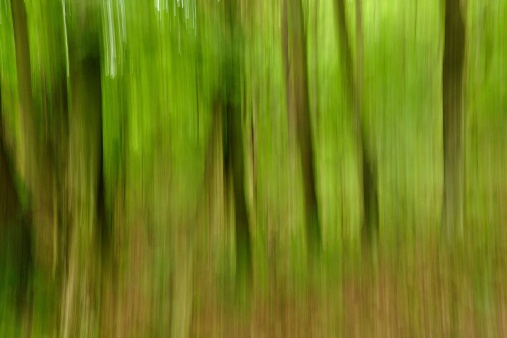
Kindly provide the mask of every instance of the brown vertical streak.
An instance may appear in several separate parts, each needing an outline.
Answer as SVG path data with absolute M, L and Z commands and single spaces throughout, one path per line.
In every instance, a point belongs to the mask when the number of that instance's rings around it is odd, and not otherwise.
M 15 45 L 16 61 L 22 122 L 24 126 L 24 131 L 27 135 L 25 142 L 29 140 L 25 148 L 29 151 L 27 158 L 32 160 L 34 155 L 39 152 L 33 148 L 39 143 L 32 140 L 36 137 L 33 119 L 33 108 L 31 78 L 31 73 L 27 25 L 26 10 L 23 1 L 19 0 L 12 0 L 11 5 Z M 20 280 L 18 287 L 17 303 L 19 319 L 24 321 L 24 326 L 25 334 L 31 333 L 32 313 L 32 301 L 33 295 L 31 283 L 31 275 L 33 267 L 32 246 L 32 232 L 31 219 L 28 215 L 22 218 L 21 223 L 16 225 L 18 228 L 16 231 L 20 237 L 18 257 L 21 271 Z M 15 189 L 12 171 L 8 180 L 12 182 L 9 183 L 12 195 L 12 199 L 18 199 Z M 31 170 L 26 176 L 27 184 L 33 183 L 32 172 L 34 163 L 29 162 L 26 167 Z M 2 161 L 6 160 L 5 144 L 2 144 Z M 20 202 L 16 202 L 18 209 Z M 16 205 L 11 205 L 11 207 L 16 207 Z
M 11 6 L 13 21 L 17 76 L 19 89 L 20 109 L 23 132 L 28 136 L 24 138 L 24 143 L 29 143 L 24 146 L 28 153 L 24 156 L 31 161 L 33 154 L 39 153 L 34 147 L 39 143 L 32 139 L 37 137 L 36 130 L 33 119 L 34 113 L 31 78 L 31 71 L 27 22 L 26 12 L 24 4 L 22 0 L 11 0 Z M 33 180 L 32 175 L 33 168 L 33 163 L 28 162 L 25 166 L 29 172 L 25 174 L 27 179 L 27 185 L 31 185 Z
M 2 100 L 0 91 L 0 187 L 1 191 L 0 198 L 0 221 L 2 227 L 8 226 L 8 223 L 12 222 L 18 215 L 21 209 L 20 203 L 15 186 L 15 182 L 11 167 L 9 163 L 7 150 L 4 138 L 3 116 L 1 114 Z
M 253 85 L 252 101 L 251 118 L 251 145 L 252 167 L 252 181 L 253 189 L 252 193 L 253 197 L 253 212 L 255 213 L 257 209 L 257 135 L 256 116 L 258 105 L 258 99 L 257 94 L 258 88 L 257 82 L 254 82 Z
M 446 0 L 445 5 L 445 26 L 443 66 L 443 121 L 444 143 L 444 189 L 443 222 L 448 232 L 461 231 L 463 225 L 464 199 L 464 122 L 463 99 L 463 73 L 465 54 L 465 28 L 463 18 L 460 12 L 460 5 L 459 0 Z
M 335 14 L 338 33 L 338 39 L 341 62 L 341 69 L 344 80 L 345 97 L 352 107 L 354 114 L 353 118 L 354 122 L 356 142 L 358 151 L 359 163 L 360 191 L 362 192 L 361 211 L 363 217 L 362 224 L 362 233 L 363 241 L 369 242 L 375 236 L 378 226 L 378 195 L 376 166 L 373 154 L 366 141 L 363 126 L 363 108 L 362 104 L 363 94 L 363 67 L 364 59 L 363 36 L 362 9 L 362 0 L 356 0 L 356 32 L 357 36 L 356 45 L 356 77 L 354 80 L 351 46 L 347 29 L 344 0 L 335 0 Z
M 316 175 L 314 165 L 313 139 L 310 114 L 308 87 L 308 72 L 306 40 L 302 4 L 300 0 L 293 0 L 290 5 L 284 0 L 283 5 L 282 34 L 284 63 L 287 91 L 287 106 L 289 117 L 295 116 L 295 123 L 297 139 L 301 158 L 306 220 L 305 228 L 310 255 L 318 254 L 321 249 L 321 233 L 316 192 Z
M 244 35 L 238 0 L 233 0 L 228 4 L 229 16 L 228 29 L 229 41 L 233 54 L 226 66 L 226 82 L 227 98 L 222 112 L 226 114 L 227 144 L 227 154 L 224 165 L 226 169 L 226 184 L 232 181 L 227 176 L 232 176 L 233 192 L 235 207 L 236 252 L 237 257 L 236 264 L 236 273 L 238 278 L 243 280 L 250 284 L 252 273 L 252 260 L 250 226 L 245 192 L 244 149 L 243 125 L 242 120 L 243 116 L 241 94 L 241 81 L 244 77 L 244 50 L 240 42 Z

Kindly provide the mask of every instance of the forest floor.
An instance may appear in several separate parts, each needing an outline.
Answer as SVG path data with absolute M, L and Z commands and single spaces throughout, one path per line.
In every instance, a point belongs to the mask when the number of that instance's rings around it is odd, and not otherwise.
M 505 284 L 505 250 L 500 249 L 492 253 L 490 262 L 482 265 L 479 260 L 474 261 L 472 250 L 464 250 L 464 246 L 451 252 L 434 249 L 420 251 L 409 259 L 410 255 L 399 255 L 395 258 L 378 257 L 377 263 L 364 262 L 361 267 L 344 268 L 342 274 L 329 274 L 321 279 L 316 279 L 305 287 L 294 287 L 281 280 L 273 281 L 266 292 L 253 292 L 248 308 L 242 311 L 224 302 L 205 286 L 198 291 L 201 301 L 194 306 L 190 337 L 503 337 L 507 336 L 507 288 Z

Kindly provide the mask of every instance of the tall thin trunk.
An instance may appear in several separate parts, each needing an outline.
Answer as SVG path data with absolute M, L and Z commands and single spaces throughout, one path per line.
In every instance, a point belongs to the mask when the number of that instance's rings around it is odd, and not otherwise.
M 24 149 L 23 160 L 24 164 L 22 170 L 27 186 L 33 186 L 34 176 L 37 170 L 35 164 L 39 164 L 35 156 L 39 153 L 39 148 L 38 135 L 34 120 L 34 107 L 32 91 L 30 58 L 27 20 L 26 9 L 22 0 L 11 0 L 11 6 L 13 21 L 14 35 L 16 50 L 16 65 L 19 93 L 21 121 L 22 121 Z
M 62 304 L 62 336 L 90 336 L 98 326 L 98 319 L 94 311 L 97 300 L 94 292 L 96 269 L 100 252 L 100 238 L 101 234 L 99 226 L 104 226 L 104 218 L 99 219 L 97 201 L 103 201 L 100 183 L 103 168 L 101 167 L 102 153 L 102 107 L 101 66 L 98 48 L 98 38 L 94 40 L 89 53 L 83 56 L 79 56 L 79 38 L 85 28 L 79 25 L 72 40 L 73 44 L 69 49 L 69 60 L 71 89 L 70 98 L 71 104 L 69 118 L 69 154 L 68 165 L 69 205 L 70 215 L 69 244 L 67 260 L 68 269 L 65 284 L 65 292 Z M 107 231 L 103 235 L 107 242 L 108 235 Z
M 38 153 L 37 148 L 36 131 L 33 120 L 34 112 L 31 79 L 31 71 L 29 49 L 28 30 L 25 4 L 20 0 L 12 0 L 11 5 L 16 51 L 16 64 L 18 79 L 20 105 L 24 132 L 25 152 L 25 162 L 24 167 L 26 184 L 30 186 L 34 181 L 33 176 L 36 171 L 35 166 L 39 162 L 34 158 Z M 31 278 L 33 267 L 32 247 L 33 243 L 32 234 L 31 218 L 28 214 L 22 221 L 18 235 L 20 239 L 19 245 L 20 281 L 17 298 L 19 319 L 23 321 L 22 329 L 25 336 L 31 331 L 33 290 Z M 3 143 L 3 125 L 1 135 L 2 166 L 7 180 L 5 187 L 11 195 L 3 195 L 12 200 L 4 205 L 11 207 L 10 213 L 20 211 L 19 198 L 15 189 L 13 173 L 8 166 L 6 149 Z
M 232 179 L 235 208 L 235 218 L 236 240 L 237 259 L 236 270 L 240 279 L 244 275 L 246 281 L 250 281 L 252 273 L 251 241 L 248 212 L 245 193 L 244 170 L 243 131 L 241 120 L 241 111 L 229 102 L 226 108 L 228 136 L 227 149 L 229 156 L 225 159 L 226 175 L 226 184 L 232 181 L 228 178 L 232 175 Z
M 288 4 L 288 0 L 284 0 L 282 30 L 283 52 L 286 83 L 287 107 L 290 121 L 295 119 L 295 124 L 289 124 L 289 128 L 296 128 L 292 134 L 296 135 L 302 167 L 305 210 L 305 228 L 307 244 L 311 258 L 319 254 L 322 248 L 320 223 L 317 200 L 316 187 L 316 175 L 314 165 L 314 159 L 313 138 L 311 124 L 308 87 L 307 43 L 304 22 L 302 4 L 300 0 L 293 0 Z
M 459 0 L 445 0 L 445 41 L 443 61 L 443 121 L 444 143 L 444 196 L 442 214 L 443 225 L 449 237 L 456 233 L 462 234 L 463 229 L 464 213 L 465 156 L 464 147 L 464 124 L 465 120 L 463 106 L 463 73 L 465 54 L 465 28 Z
M 252 188 L 252 196 L 253 212 L 255 216 L 257 209 L 257 146 L 257 118 L 256 118 L 258 106 L 258 86 L 257 81 L 253 83 L 251 106 L 250 136 L 251 152 L 251 172 L 252 178 L 251 182 Z
M 0 114 L 0 192 L 0 226 L 6 226 L 18 217 L 21 210 L 21 203 L 16 189 L 14 176 L 12 170 L 11 164 L 9 163 L 9 159 L 4 138 L 4 130 L 2 117 Z M 2 107 L 1 92 L 0 92 L 0 112 Z M 5 229 L 0 228 L 0 232 Z
M 49 92 L 43 91 L 40 105 L 35 105 L 32 90 L 31 70 L 26 9 L 22 1 L 13 0 L 11 5 L 14 27 L 14 33 L 16 48 L 16 56 L 23 137 L 23 146 L 21 156 L 21 175 L 31 195 L 30 216 L 37 225 L 31 229 L 34 238 L 33 249 L 38 268 L 48 276 L 57 277 L 56 272 L 60 275 L 63 257 L 59 249 L 62 245 L 62 239 L 60 235 L 61 226 L 64 222 L 63 191 L 63 184 L 60 179 L 65 160 L 67 99 L 66 78 L 62 75 L 55 78 L 48 74 L 43 75 L 43 89 L 48 85 L 53 89 Z M 42 114 L 46 117 L 46 122 L 50 121 L 50 129 L 46 129 L 46 133 L 42 133 L 36 122 L 36 116 Z
M 9 269 L 16 271 L 17 285 L 16 283 L 15 303 L 17 326 L 26 333 L 30 331 L 33 292 L 32 283 L 33 266 L 32 245 L 32 236 L 30 218 L 22 215 L 21 201 L 16 186 L 15 181 L 14 168 L 10 162 L 8 152 L 4 140 L 4 135 L 3 122 L 0 115 L 0 230 L 2 235 L 0 237 L 0 261 L 6 265 L 0 265 L 1 273 L 5 273 Z M 1 107 L 1 93 L 0 95 L 0 109 Z
M 222 140 L 224 179 L 224 191 L 227 208 L 230 199 L 228 195 L 231 191 L 230 184 L 232 184 L 232 192 L 235 206 L 236 256 L 236 271 L 238 283 L 250 282 L 252 274 L 251 240 L 249 219 L 245 192 L 244 171 L 244 162 L 242 116 L 241 111 L 229 91 L 225 103 L 220 92 L 214 101 L 212 125 L 207 145 L 205 169 L 207 194 L 215 194 L 216 190 L 213 188 L 216 165 L 216 150 Z M 226 85 L 228 90 L 237 82 L 228 80 Z M 225 72 L 234 72 L 234 69 L 230 69 Z M 208 208 L 211 203 L 208 195 Z
M 359 165 L 358 166 L 360 180 L 360 189 L 362 193 L 361 209 L 362 217 L 362 232 L 363 242 L 370 242 L 376 235 L 378 227 L 378 195 L 376 161 L 375 161 L 372 150 L 368 146 L 363 128 L 363 107 L 362 103 L 363 97 L 363 60 L 364 56 L 363 41 L 362 12 L 362 0 L 356 0 L 356 73 L 354 79 L 353 69 L 352 52 L 347 28 L 345 11 L 344 0 L 335 0 L 335 13 L 338 32 L 339 47 L 341 55 L 341 68 L 345 83 L 345 94 L 354 112 L 355 133 L 358 150 Z
M 290 42 L 289 40 L 290 36 L 289 15 L 288 11 L 290 6 L 286 3 L 290 0 L 283 0 L 282 19 L 282 48 L 284 64 L 283 63 L 286 87 L 286 102 L 287 108 L 290 146 L 294 145 L 296 137 L 296 120 L 295 116 L 296 112 L 294 105 L 295 103 L 293 97 L 294 93 L 291 68 L 290 49 Z
M 313 66 L 313 93 L 314 91 L 313 98 L 314 102 L 313 107 L 314 115 L 317 117 L 316 120 L 319 121 L 319 95 L 320 91 L 319 86 L 319 59 L 318 61 L 319 53 L 318 54 L 319 46 L 319 15 L 320 7 L 319 0 L 314 0 L 313 30 L 314 33 L 313 38 L 313 53 L 314 57 Z
M 243 70 L 243 57 L 244 53 L 242 45 L 242 24 L 240 15 L 239 0 L 231 0 L 226 7 L 227 25 L 226 40 L 228 44 L 228 55 L 224 65 L 225 87 L 226 92 L 225 101 L 221 103 L 221 111 L 223 124 L 222 129 L 222 137 L 225 142 L 224 146 L 225 190 L 226 194 L 230 192 L 228 184 L 232 184 L 232 190 L 234 203 L 235 217 L 236 267 L 236 274 L 238 286 L 249 286 L 252 278 L 252 259 L 250 225 L 245 190 L 245 172 L 244 167 L 245 163 L 243 125 L 242 120 L 244 116 L 241 103 Z M 227 201 L 231 200 L 226 197 Z

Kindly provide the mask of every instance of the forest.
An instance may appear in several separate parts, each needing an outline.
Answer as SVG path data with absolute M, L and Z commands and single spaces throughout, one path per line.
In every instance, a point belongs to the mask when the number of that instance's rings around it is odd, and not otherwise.
M 507 135 L 507 1 L 501 0 L 209 0 L 0 0 L 0 337 L 507 337 Z

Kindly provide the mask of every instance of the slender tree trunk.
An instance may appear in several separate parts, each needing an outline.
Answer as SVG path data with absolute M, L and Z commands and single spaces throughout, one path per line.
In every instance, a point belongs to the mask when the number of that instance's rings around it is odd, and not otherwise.
M 53 90 L 46 92 L 45 89 L 40 97 L 40 105 L 35 106 L 32 91 L 30 58 L 26 9 L 23 2 L 15 0 L 11 2 L 16 48 L 16 54 L 23 135 L 23 146 L 21 156 L 21 175 L 31 195 L 30 215 L 25 215 L 23 222 L 26 234 L 24 235 L 30 243 L 26 247 L 30 249 L 30 254 L 42 276 L 50 278 L 51 282 L 60 283 L 63 270 L 65 238 L 65 211 L 63 185 L 62 179 L 65 165 L 66 151 L 66 137 L 67 93 L 65 73 L 62 68 L 55 78 L 50 74 L 44 74 L 42 80 L 44 89 L 50 85 Z M 36 127 L 36 116 L 44 114 L 46 130 L 43 134 L 40 129 Z M 59 37 L 55 37 L 55 41 L 59 41 Z M 56 305 L 59 299 L 55 298 Z
M 11 164 L 9 162 L 9 157 L 4 138 L 4 130 L 2 117 L 0 114 L 0 192 L 0 226 L 4 227 L 15 220 L 19 215 L 21 211 L 21 203 L 16 189 L 14 176 L 12 170 Z M 2 107 L 1 92 L 0 92 L 0 111 Z M 3 233 L 4 228 L 0 228 Z
M 36 136 L 36 132 L 33 119 L 34 117 L 34 109 L 32 91 L 30 58 L 29 49 L 28 30 L 26 12 L 23 0 L 11 0 L 11 6 L 13 21 L 14 35 L 16 50 L 16 66 L 18 83 L 22 125 L 23 125 L 25 148 L 29 154 L 24 154 L 23 159 L 25 164 L 23 169 L 27 168 L 24 174 L 27 185 L 31 186 L 33 165 L 28 161 L 32 159 L 37 152 L 34 148 L 37 144 Z
M 252 97 L 251 104 L 250 138 L 251 152 L 250 150 L 251 162 L 251 174 L 252 176 L 251 183 L 253 214 L 256 215 L 258 206 L 257 205 L 258 201 L 257 200 L 257 150 L 257 121 L 258 99 L 258 85 L 256 80 L 253 84 L 251 93 Z
M 242 26 L 239 8 L 239 1 L 232 0 L 229 4 L 229 43 L 231 44 L 232 56 L 226 66 L 226 81 L 227 101 L 223 111 L 226 115 L 227 143 L 227 154 L 229 155 L 224 158 L 226 175 L 226 184 L 232 181 L 228 178 L 232 175 L 232 179 L 235 209 L 236 249 L 237 253 L 236 262 L 236 272 L 239 279 L 250 283 L 252 276 L 252 261 L 250 227 L 248 213 L 245 191 L 245 175 L 244 164 L 245 160 L 244 149 L 244 134 L 242 119 L 244 115 L 241 109 L 241 80 L 244 75 L 242 71 L 244 62 L 243 58 L 244 52 L 241 44 L 243 36 Z
M 306 221 L 305 226 L 307 244 L 310 257 L 316 257 L 322 250 L 320 221 L 319 217 L 316 190 L 316 175 L 314 165 L 313 137 L 311 125 L 308 86 L 308 78 L 306 46 L 307 41 L 305 31 L 302 4 L 300 0 L 284 0 L 282 31 L 283 51 L 286 82 L 287 107 L 289 116 L 289 122 L 293 119 L 296 125 L 289 123 L 289 128 L 296 128 L 292 134 L 296 135 L 302 167 L 305 210 Z
M 33 290 L 32 280 L 33 270 L 32 239 L 31 224 L 29 215 L 23 215 L 20 198 L 16 187 L 13 167 L 9 160 L 8 152 L 4 140 L 4 135 L 3 122 L 0 115 L 0 230 L 2 235 L 0 237 L 0 260 L 3 264 L 0 267 L 2 274 L 11 269 L 16 272 L 15 312 L 17 321 L 16 326 L 24 333 L 20 336 L 26 336 L 30 332 Z M 0 110 L 2 105 L 0 92 Z
M 358 150 L 359 165 L 360 189 L 362 193 L 361 209 L 362 217 L 362 232 L 363 242 L 369 243 L 376 235 L 378 227 L 378 191 L 376 163 L 372 151 L 368 145 L 363 128 L 363 108 L 362 104 L 363 96 L 363 38 L 362 15 L 362 4 L 361 0 L 356 0 L 356 74 L 354 79 L 353 69 L 352 52 L 347 28 L 345 11 L 344 0 L 335 0 L 335 14 L 338 31 L 339 47 L 341 55 L 341 68 L 345 83 L 345 94 L 354 112 L 355 133 Z
M 104 225 L 104 218 L 99 219 L 101 207 L 96 203 L 103 201 L 100 183 L 102 172 L 102 106 L 101 67 L 98 49 L 98 38 L 93 40 L 90 53 L 83 55 L 79 54 L 81 35 L 84 31 L 84 22 L 74 33 L 71 40 L 74 44 L 69 48 L 69 62 L 71 87 L 69 123 L 69 146 L 68 175 L 70 220 L 69 239 L 67 258 L 67 270 L 62 308 L 62 336 L 67 337 L 95 335 L 99 322 L 95 312 L 97 300 L 95 286 L 100 253 L 100 245 L 101 231 L 99 227 Z M 78 13 L 81 17 L 84 12 Z
M 231 190 L 230 184 L 232 184 L 232 191 L 235 209 L 236 253 L 236 271 L 238 282 L 243 283 L 249 283 L 252 275 L 251 241 L 248 212 L 245 193 L 243 141 L 241 117 L 241 111 L 234 102 L 232 97 L 228 97 L 224 103 L 220 93 L 214 102 L 212 126 L 208 141 L 205 166 L 207 194 L 215 194 L 214 183 L 216 164 L 216 150 L 222 139 L 224 179 L 224 189 L 226 205 L 228 210 L 229 194 Z M 227 86 L 229 89 L 232 82 L 227 82 Z M 211 207 L 211 201 L 208 199 L 208 207 Z
M 24 140 L 25 144 L 23 157 L 24 163 L 23 169 L 25 182 L 29 187 L 33 186 L 35 174 L 40 167 L 36 157 L 39 153 L 36 130 L 33 119 L 34 113 L 31 79 L 31 73 L 27 19 L 24 3 L 20 0 L 12 0 L 11 5 L 16 51 L 16 63 L 20 103 L 24 133 Z M 33 284 L 32 286 L 33 262 L 32 248 L 33 242 L 32 224 L 30 215 L 22 216 L 22 222 L 18 224 L 20 231 L 16 231 L 19 247 L 19 256 L 20 271 L 20 283 L 17 294 L 18 316 L 23 337 L 31 333 L 32 317 Z M 10 208 L 12 212 L 18 213 L 20 209 L 19 198 L 15 189 L 13 173 L 8 166 L 7 155 L 3 138 L 3 126 L 0 126 L 2 130 L 0 136 L 1 140 L 2 161 L 1 165 L 5 171 L 7 181 L 5 187 L 13 195 L 3 195 L 12 200 L 3 205 Z
M 289 136 L 290 145 L 293 146 L 296 141 L 296 116 L 295 118 L 296 111 L 294 105 L 295 103 L 293 97 L 294 93 L 291 68 L 290 49 L 289 40 L 290 36 L 289 15 L 288 11 L 289 9 L 287 2 L 293 0 L 283 0 L 282 17 L 282 48 L 284 64 L 283 63 L 286 86 L 286 101 L 288 118 Z
M 316 116 L 317 126 L 319 125 L 319 116 L 320 112 L 319 97 L 320 92 L 319 83 L 319 52 L 319 17 L 320 5 L 319 0 L 314 0 L 313 30 L 314 33 L 313 38 L 313 52 L 314 56 L 313 67 L 313 93 L 314 91 L 313 98 L 314 101 L 313 106 L 314 115 Z
M 442 214 L 442 222 L 448 236 L 452 236 L 456 233 L 462 234 L 464 218 L 465 155 L 464 126 L 465 122 L 463 104 L 463 73 L 465 54 L 465 28 L 459 0 L 445 0 L 445 41 L 443 61 L 443 121 L 444 143 L 444 196 Z
M 252 275 L 252 260 L 250 226 L 245 190 L 245 176 L 244 163 L 245 159 L 244 148 L 244 134 L 242 119 L 244 115 L 242 111 L 241 97 L 242 93 L 243 59 L 244 52 L 241 45 L 242 31 L 238 0 L 231 0 L 226 6 L 227 27 L 226 34 L 226 58 L 223 65 L 224 86 L 225 96 L 221 92 L 214 102 L 213 113 L 213 124 L 208 147 L 206 162 L 206 172 L 212 173 L 214 168 L 213 161 L 215 144 L 218 140 L 217 133 L 221 128 L 225 189 L 224 187 L 226 203 L 230 201 L 228 194 L 232 192 L 234 202 L 236 258 L 236 278 L 238 287 L 250 286 Z
M 227 149 L 228 155 L 225 160 L 226 184 L 230 183 L 232 178 L 235 219 L 237 260 L 236 269 L 239 278 L 249 282 L 251 278 L 252 274 L 251 240 L 250 235 L 248 211 L 247 207 L 245 191 L 244 170 L 243 131 L 241 120 L 241 111 L 229 102 L 226 109 L 228 136 Z

